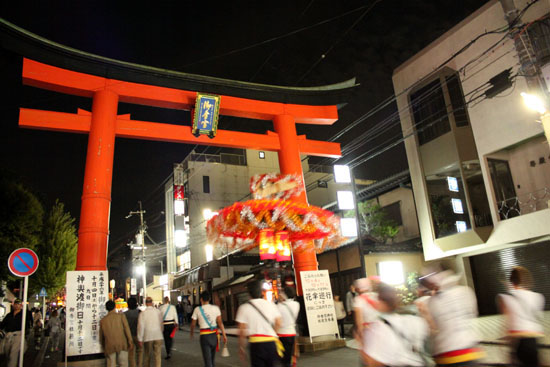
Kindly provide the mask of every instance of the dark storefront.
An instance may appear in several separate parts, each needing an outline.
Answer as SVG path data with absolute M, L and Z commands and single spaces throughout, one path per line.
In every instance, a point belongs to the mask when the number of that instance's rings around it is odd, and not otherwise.
M 538 243 L 512 248 L 505 249 L 485 254 L 470 257 L 470 262 L 478 303 L 480 315 L 490 315 L 498 313 L 495 301 L 497 294 L 507 292 L 507 281 L 511 269 L 515 266 L 522 266 L 530 270 L 533 276 L 534 285 L 532 290 L 543 294 L 546 300 L 545 310 L 550 310 L 550 240 Z

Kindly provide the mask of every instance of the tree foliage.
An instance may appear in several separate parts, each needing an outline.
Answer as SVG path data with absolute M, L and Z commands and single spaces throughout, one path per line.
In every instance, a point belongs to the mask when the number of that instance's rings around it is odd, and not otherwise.
M 399 232 L 399 229 L 395 221 L 387 218 L 387 214 L 376 200 L 370 200 L 358 203 L 358 207 L 361 218 L 362 229 L 372 237 L 381 243 L 385 243 L 389 240 L 393 240 Z
M 34 293 L 44 286 L 49 295 L 53 295 L 63 287 L 65 283 L 66 272 L 75 268 L 76 261 L 77 241 L 76 229 L 73 218 L 65 210 L 63 204 L 57 200 L 45 218 L 43 206 L 36 196 L 22 185 L 2 172 L 0 179 L 0 230 L 0 265 L 0 282 L 19 279 L 12 275 L 6 265 L 10 254 L 16 249 L 25 247 L 34 250 L 39 258 L 39 265 L 37 271 L 29 277 L 30 285 L 29 290 Z
M 12 180 L 4 178 L 0 178 L 0 223 L 0 280 L 8 281 L 15 278 L 9 271 L 8 267 L 6 266 L 9 256 L 15 249 L 25 247 L 35 250 L 40 241 L 40 237 L 44 212 L 41 204 L 34 195 L 20 184 Z
M 75 269 L 76 262 L 77 242 L 78 240 L 74 220 L 69 213 L 65 211 L 63 203 L 56 201 L 44 222 L 41 235 L 41 242 L 37 245 L 37 250 L 40 257 L 40 266 L 35 274 L 32 278 L 32 290 L 38 290 L 43 287 L 46 289 L 49 295 L 53 295 L 65 285 L 66 277 L 66 272 Z

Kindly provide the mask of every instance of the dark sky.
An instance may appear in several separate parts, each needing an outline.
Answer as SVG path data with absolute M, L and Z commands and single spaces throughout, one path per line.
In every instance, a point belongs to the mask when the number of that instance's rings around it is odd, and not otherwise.
M 357 94 L 341 112 L 339 121 L 331 127 L 314 129 L 299 126 L 299 131 L 314 139 L 325 140 L 393 94 L 391 79 L 392 70 L 486 2 L 482 0 L 382 0 L 367 11 L 373 1 L 345 0 L 333 1 L 230 1 L 218 2 L 180 1 L 156 1 L 142 7 L 135 2 L 109 1 L 49 1 L 3 2 L 0 8 L 2 18 L 43 37 L 77 49 L 116 59 L 186 72 L 268 84 L 310 86 L 331 84 L 356 77 L 361 86 Z M 48 207 L 59 197 L 74 217 L 79 217 L 87 139 L 85 135 L 25 130 L 17 127 L 19 106 L 56 111 L 75 112 L 77 108 L 91 110 L 91 100 L 44 91 L 21 85 L 21 57 L 2 50 L 0 60 L 2 76 L 3 98 L 0 104 L 2 127 L 0 142 L 0 167 L 11 172 L 39 195 Z M 163 181 L 171 172 L 173 163 L 181 161 L 194 146 L 123 139 L 116 139 L 111 218 L 111 246 L 131 238 L 138 219 L 123 219 L 128 212 L 136 209 L 138 200 L 143 200 L 149 227 L 163 230 Z M 407 168 L 404 150 L 401 145 L 362 165 L 357 173 L 359 177 L 379 179 Z M 133 119 L 171 123 L 189 123 L 188 113 L 121 104 L 118 113 L 131 113 Z M 273 127 L 268 124 L 221 117 L 220 128 L 262 132 Z M 396 110 L 392 104 L 337 141 L 344 144 Z M 377 141 L 369 142 L 357 152 L 369 151 L 390 137 L 398 138 L 400 127 L 395 123 L 393 128 Z M 217 148 L 209 148 L 205 153 L 216 153 Z M 282 36 L 299 29 L 305 29 L 286 37 Z

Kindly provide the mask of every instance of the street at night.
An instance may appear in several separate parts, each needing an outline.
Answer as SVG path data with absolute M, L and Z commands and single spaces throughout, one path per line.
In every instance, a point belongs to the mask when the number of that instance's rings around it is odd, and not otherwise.
M 0 142 L 0 264 L 0 365 L 10 367 L 106 366 L 110 367 L 189 366 L 315 367 L 334 366 L 400 367 L 445 366 L 550 366 L 550 3 L 546 0 L 455 0 L 433 1 L 382 0 L 316 1 L 185 3 L 170 0 L 148 5 L 104 2 L 22 2 L 0 5 L 0 71 L 4 88 Z

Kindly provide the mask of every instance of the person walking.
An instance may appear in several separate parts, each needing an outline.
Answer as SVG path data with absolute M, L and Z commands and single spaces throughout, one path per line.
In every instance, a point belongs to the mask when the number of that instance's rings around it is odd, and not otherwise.
M 278 331 L 278 336 L 284 348 L 284 354 L 281 359 L 283 367 L 290 367 L 293 363 L 293 358 L 297 358 L 299 354 L 296 342 L 296 322 L 300 309 L 300 304 L 294 300 L 296 295 L 294 288 L 288 286 L 284 288 L 284 292 L 281 296 L 278 304 L 277 305 L 279 312 L 281 315 L 281 325 Z
M 22 331 L 22 314 L 23 316 L 22 308 L 23 306 L 20 299 L 15 299 L 12 304 L 12 309 L 4 318 L 0 324 L 0 330 L 4 330 L 5 334 L 4 351 L 8 359 L 7 367 L 17 367 L 20 351 Z M 27 310 L 25 332 L 26 332 L 32 328 L 32 315 Z M 27 346 L 25 342 L 25 351 Z
M 137 338 L 137 328 L 140 311 L 137 307 L 137 301 L 135 297 L 128 298 L 128 310 L 124 314 L 127 320 L 130 330 L 132 336 L 132 340 L 134 345 L 134 349 L 130 350 L 128 355 L 128 359 L 129 367 L 141 367 L 143 359 L 143 349 L 139 342 Z
M 47 328 L 49 332 L 50 338 L 52 342 L 51 345 L 51 352 L 58 351 L 59 338 L 61 334 L 62 328 L 62 323 L 58 314 L 58 310 L 53 310 L 47 324 Z
M 478 361 L 484 354 L 481 349 L 477 347 L 478 341 L 472 323 L 473 319 L 477 317 L 477 301 L 473 292 L 469 287 L 458 285 L 459 276 L 450 269 L 438 264 L 435 268 L 424 271 L 428 274 L 420 278 L 421 283 L 434 293 L 420 310 L 430 326 L 432 337 L 432 353 L 434 360 L 438 366 L 461 366 L 476 365 Z
M 343 303 L 340 299 L 340 295 L 334 295 L 334 301 L 335 311 L 339 329 L 341 339 L 342 338 L 344 338 L 345 332 L 344 328 L 344 324 L 346 316 L 346 311 Z
M 237 311 L 236 320 L 238 322 L 239 348 L 239 353 L 242 361 L 246 361 L 245 345 L 246 347 L 246 336 L 248 335 L 250 358 L 251 367 L 270 367 L 275 366 L 282 354 L 282 345 L 277 336 L 277 332 L 281 324 L 281 315 L 276 305 L 262 298 L 262 282 L 256 280 L 248 284 L 247 289 L 252 299 L 240 306 Z
M 354 301 L 356 296 L 358 295 L 355 287 L 353 283 L 351 286 L 350 284 L 349 290 L 346 294 L 345 302 L 345 306 L 348 317 L 351 319 L 352 325 L 351 332 L 352 336 L 355 333 L 356 329 L 355 320 L 356 318 L 354 312 Z
M 191 319 L 193 310 L 193 306 L 192 306 L 190 301 L 188 297 L 186 298 L 185 299 L 184 308 L 186 321 L 189 323 L 191 323 Z
M 191 318 L 192 319 L 190 329 L 190 339 L 193 339 L 195 326 L 198 321 L 200 332 L 200 344 L 205 367 L 215 367 L 215 354 L 219 349 L 219 332 L 221 329 L 224 345 L 227 344 L 227 339 L 225 330 L 221 316 L 220 310 L 218 306 L 210 304 L 210 295 L 206 290 L 200 294 L 200 299 L 201 305 L 195 308 Z
M 398 298 L 395 288 L 385 284 L 379 284 L 378 289 L 377 302 L 376 306 L 378 313 L 377 317 L 368 326 L 369 332 L 364 334 L 362 345 L 362 355 L 364 364 L 370 367 L 424 366 L 425 362 L 422 353 L 423 345 L 429 334 L 429 328 L 427 322 L 419 316 L 397 314 Z
M 374 292 L 372 292 L 372 281 L 367 278 L 362 278 L 355 281 L 355 288 L 359 293 L 354 300 L 354 310 L 353 314 L 355 318 L 354 323 L 354 336 L 361 348 L 362 354 L 366 353 L 365 348 L 365 341 L 367 338 L 367 334 L 370 330 L 370 324 L 377 320 L 379 315 L 378 306 L 378 295 Z
M 100 321 L 100 340 L 106 359 L 106 363 L 107 367 L 128 367 L 128 351 L 133 349 L 133 340 L 127 320 L 125 316 L 116 312 L 115 304 L 112 300 L 107 301 L 105 306 L 108 313 Z
M 512 269 L 509 279 L 510 285 L 510 289 L 508 293 L 498 295 L 497 300 L 501 313 L 505 316 L 507 335 L 512 350 L 513 364 L 523 367 L 539 366 L 539 355 L 537 343 L 537 338 L 544 337 L 544 330 L 541 323 L 542 319 L 542 314 L 545 304 L 545 299 L 543 295 L 530 290 L 532 283 L 532 277 L 528 269 L 520 266 L 517 266 Z
M 183 304 L 181 301 L 177 303 L 176 308 L 177 313 L 178 317 L 178 329 L 181 330 L 184 323 L 185 313 Z
M 163 305 L 158 308 L 163 315 L 163 323 L 164 327 L 163 332 L 164 341 L 165 345 L 166 355 L 165 359 L 171 359 L 171 352 L 173 341 L 173 336 L 174 329 L 178 328 L 178 317 L 176 309 L 172 304 L 171 306 L 169 297 L 164 297 L 163 301 Z
M 153 307 L 153 302 L 151 297 L 147 297 L 145 303 L 147 308 L 139 314 L 138 321 L 138 330 L 137 334 L 138 338 L 138 342 L 143 349 L 143 367 L 150 367 L 151 358 L 153 359 L 154 367 L 161 367 L 161 351 L 163 339 L 163 315 L 157 308 Z
M 39 308 L 35 308 L 33 314 L 32 312 L 33 322 L 33 333 L 34 338 L 35 350 L 40 350 L 41 348 L 42 332 L 43 330 L 42 315 Z

